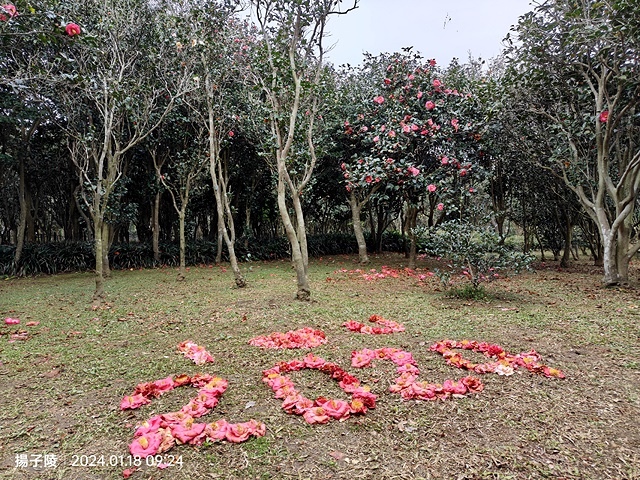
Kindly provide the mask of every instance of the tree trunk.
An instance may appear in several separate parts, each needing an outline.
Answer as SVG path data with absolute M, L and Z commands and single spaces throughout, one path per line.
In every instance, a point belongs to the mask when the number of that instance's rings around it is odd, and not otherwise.
M 417 225 L 417 220 L 418 208 L 409 206 L 407 209 L 406 224 L 406 229 L 409 237 L 410 243 L 408 254 L 408 269 L 415 269 L 417 265 L 417 242 L 416 235 L 414 230 Z
M 19 221 L 17 230 L 16 247 L 14 258 L 14 270 L 17 275 L 19 273 L 24 243 L 27 218 L 27 210 L 26 193 L 24 156 L 20 153 L 19 164 Z
M 186 250 L 185 227 L 185 211 L 186 209 L 184 205 L 183 208 L 178 212 L 179 218 L 179 272 L 177 277 L 177 281 L 184 281 L 186 277 L 186 263 L 185 254 Z
M 564 240 L 564 249 L 562 258 L 559 265 L 563 268 L 569 267 L 571 256 L 572 245 L 573 231 L 573 225 L 568 217 L 565 225 Z
M 358 247 L 359 261 L 361 264 L 365 264 L 369 263 L 369 258 L 368 258 L 366 241 L 363 232 L 361 219 L 360 217 L 362 205 L 358 203 L 354 192 L 351 190 L 349 198 L 349 203 L 351 207 L 353 228 Z
M 220 264 L 222 261 L 222 254 L 224 234 L 223 233 L 225 229 L 224 220 L 224 214 L 222 210 L 218 208 L 218 217 L 217 240 L 217 250 L 215 262 L 216 264 Z M 218 203 L 218 195 L 216 192 L 216 200 Z
M 105 294 L 104 289 L 103 264 L 103 236 L 97 232 L 103 232 L 103 222 L 99 214 L 93 215 L 94 232 L 96 232 L 94 236 L 95 264 L 95 280 L 96 286 L 93 298 L 94 305 L 99 305 L 104 298 Z
M 277 198 L 279 210 L 284 228 L 292 250 L 292 262 L 296 272 L 297 280 L 297 287 L 296 299 L 306 301 L 310 300 L 310 287 L 307 274 L 307 270 L 304 264 L 301 247 L 296 234 L 296 230 L 293 225 L 287 209 L 286 201 L 284 172 L 279 171 L 277 191 Z M 284 169 L 284 165 L 280 168 Z
M 153 234 L 152 238 L 153 246 L 154 259 L 155 263 L 160 264 L 160 250 L 159 245 L 160 231 L 159 214 L 160 208 L 161 192 L 157 192 L 155 198 L 153 208 Z
M 105 279 L 111 277 L 111 272 L 109 260 L 108 256 L 110 247 L 112 242 L 112 238 L 111 234 L 113 229 L 112 225 L 106 222 L 102 222 L 102 253 L 103 257 L 102 274 Z

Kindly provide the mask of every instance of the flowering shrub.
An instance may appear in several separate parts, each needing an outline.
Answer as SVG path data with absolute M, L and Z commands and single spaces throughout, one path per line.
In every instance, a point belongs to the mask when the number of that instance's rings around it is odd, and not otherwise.
M 472 393 L 480 393 L 484 388 L 480 380 L 474 377 L 464 377 L 458 381 L 446 380 L 441 384 L 430 383 L 425 381 L 418 381 L 417 378 L 420 372 L 411 353 L 395 348 L 382 348 L 375 350 L 364 349 L 352 352 L 352 367 L 363 368 L 371 364 L 372 360 L 379 359 L 390 360 L 397 365 L 397 372 L 399 376 L 388 390 L 393 393 L 399 393 L 404 400 L 416 399 L 421 400 L 430 400 L 454 398 L 461 398 Z
M 495 373 L 501 375 L 512 375 L 515 368 L 522 367 L 534 373 L 541 374 L 547 377 L 565 378 L 564 373 L 560 370 L 545 365 L 540 363 L 541 357 L 535 350 L 514 355 L 507 352 L 499 345 L 482 342 L 464 340 L 459 342 L 448 340 L 433 343 L 429 350 L 442 354 L 448 364 L 460 368 L 470 370 L 480 374 L 489 373 Z M 482 353 L 487 357 L 495 359 L 495 361 L 481 364 L 477 364 L 463 358 L 461 354 L 453 351 L 455 349 L 462 349 Z
M 186 358 L 193 360 L 196 365 L 200 365 L 209 362 L 213 362 L 214 360 L 213 356 L 203 347 L 196 344 L 188 340 L 187 341 L 181 342 L 178 346 L 178 352 L 183 353 Z
M 306 327 L 295 331 L 289 331 L 285 333 L 279 332 L 274 332 L 267 336 L 260 336 L 250 339 L 248 344 L 265 349 L 284 349 L 307 348 L 313 348 L 326 343 L 327 339 L 323 331 Z
M 365 334 L 388 334 L 397 332 L 401 332 L 405 330 L 404 326 L 394 321 L 385 319 L 383 317 L 374 314 L 370 316 L 369 321 L 375 323 L 382 325 L 382 327 L 373 327 L 351 320 L 344 323 L 343 326 L 347 327 L 349 330 Z
M 301 360 L 292 360 L 288 362 L 282 362 L 270 369 L 263 371 L 263 380 L 275 393 L 275 397 L 283 400 L 282 407 L 287 413 L 301 415 L 309 424 L 326 423 L 331 419 L 345 420 L 352 414 L 363 414 L 369 409 L 375 408 L 376 396 L 370 392 L 369 388 L 361 385 L 359 380 L 342 369 L 338 365 L 328 362 L 322 358 L 310 353 Z M 285 373 L 293 371 L 299 371 L 304 369 L 314 369 L 328 374 L 334 379 L 339 381 L 339 386 L 346 392 L 351 394 L 351 401 L 347 402 L 342 400 L 319 397 L 315 400 L 311 400 L 303 396 L 295 387 L 293 382 Z
M 425 230 L 420 231 L 425 247 L 426 253 L 438 257 L 442 257 L 448 261 L 449 271 L 434 271 L 446 287 L 452 273 L 459 272 L 469 280 L 474 289 L 478 289 L 481 282 L 487 282 L 499 278 L 499 272 L 508 271 L 518 272 L 524 269 L 528 269 L 534 257 L 500 244 L 498 235 L 487 229 L 480 228 L 468 223 L 452 221 L 444 223 L 435 229 Z

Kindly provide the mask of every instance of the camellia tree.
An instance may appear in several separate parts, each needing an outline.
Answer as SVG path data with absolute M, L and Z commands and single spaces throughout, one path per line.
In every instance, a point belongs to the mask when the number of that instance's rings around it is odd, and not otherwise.
M 415 230 L 419 213 L 425 211 L 430 227 L 446 214 L 461 213 L 460 192 L 465 188 L 472 193 L 474 189 L 468 186 L 472 173 L 477 168 L 474 164 L 477 139 L 471 123 L 467 119 L 473 98 L 445 85 L 442 72 L 438 71 L 434 60 L 423 62 L 421 56 L 408 49 L 404 53 L 384 54 L 378 58 L 369 57 L 365 63 L 364 73 L 380 72 L 377 92 L 354 118 L 346 120 L 344 125 L 345 133 L 351 140 L 352 157 L 341 164 L 346 188 L 350 196 L 354 228 L 358 241 L 361 261 L 367 261 L 362 252 L 366 252 L 360 217 L 361 207 L 384 185 L 386 190 L 400 194 L 406 203 L 405 228 L 411 241 L 408 267 L 415 268 L 417 251 Z
M 604 284 L 613 285 L 627 282 L 629 262 L 640 248 L 640 241 L 634 233 L 634 218 L 640 185 L 640 117 L 637 112 L 640 98 L 640 6 L 636 1 L 620 0 L 596 1 L 555 0 L 544 2 L 532 12 L 522 17 L 516 29 L 517 41 L 508 53 L 514 92 L 520 96 L 520 111 L 523 119 L 534 117 L 546 126 L 541 140 L 552 147 L 551 156 L 534 159 L 541 166 L 555 172 L 577 196 L 582 206 L 598 227 L 603 246 Z M 518 127 L 528 129 L 528 120 L 523 120 Z
M 266 107 L 272 139 L 268 149 L 273 153 L 273 168 L 277 176 L 277 196 L 280 215 L 292 252 L 292 260 L 297 276 L 297 299 L 306 300 L 310 299 L 310 286 L 308 276 L 308 256 L 306 228 L 301 198 L 311 179 L 317 162 L 315 138 L 322 102 L 323 78 L 328 74 L 324 62 L 326 26 L 330 16 L 345 13 L 357 7 L 358 0 L 352 0 L 350 8 L 342 9 L 340 0 L 251 0 L 262 38 L 261 48 L 256 52 L 256 64 L 253 72 L 255 80 L 266 100 Z

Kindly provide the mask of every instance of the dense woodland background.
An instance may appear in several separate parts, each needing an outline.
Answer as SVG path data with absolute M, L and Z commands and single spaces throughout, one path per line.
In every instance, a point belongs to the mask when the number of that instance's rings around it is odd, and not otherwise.
M 323 60 L 332 17 L 358 6 L 329 0 L 203 1 L 188 2 L 129 0 L 84 1 L 18 1 L 0 8 L 0 274 L 17 275 L 92 268 L 101 279 L 113 268 L 235 260 L 235 284 L 244 284 L 236 261 L 291 256 L 297 268 L 299 292 L 304 292 L 307 256 L 357 252 L 364 263 L 368 252 L 386 250 L 406 251 L 415 266 L 415 254 L 429 251 L 430 235 L 460 223 L 493 233 L 495 244 L 550 252 L 565 265 L 576 255 L 589 255 L 604 268 L 606 284 L 628 281 L 628 263 L 637 251 L 637 200 L 640 183 L 640 61 L 640 8 L 636 0 L 548 0 L 523 17 L 507 36 L 503 56 L 486 61 L 472 58 L 442 66 L 426 52 L 405 51 L 364 57 L 359 66 L 335 66 Z

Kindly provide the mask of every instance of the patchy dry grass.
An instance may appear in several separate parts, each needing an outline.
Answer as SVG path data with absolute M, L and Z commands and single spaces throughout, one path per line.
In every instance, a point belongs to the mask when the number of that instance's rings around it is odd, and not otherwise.
M 74 455 L 127 457 L 134 425 L 155 413 L 179 409 L 194 393 L 181 388 L 132 413 L 119 411 L 119 400 L 138 383 L 176 374 L 204 371 L 226 377 L 231 384 L 217 408 L 203 420 L 223 417 L 234 422 L 255 418 L 267 424 L 267 436 L 237 445 L 222 443 L 199 447 L 179 446 L 167 453 L 182 457 L 182 469 L 143 468 L 131 478 L 176 479 L 204 478 L 221 479 L 640 479 L 640 301 L 637 290 L 599 288 L 600 271 L 583 264 L 566 271 L 543 265 L 537 272 L 499 281 L 487 288 L 490 298 L 473 302 L 447 298 L 435 282 L 420 286 L 412 277 L 369 282 L 333 272 L 340 268 L 356 268 L 351 257 L 316 259 L 311 266 L 314 302 L 306 304 L 293 301 L 294 275 L 287 262 L 255 263 L 247 273 L 249 288 L 231 289 L 232 277 L 217 267 L 191 268 L 186 282 L 176 283 L 174 269 L 115 272 L 108 284 L 108 309 L 90 310 L 91 274 L 76 274 L 2 281 L 0 285 L 0 316 L 20 317 L 21 325 L 0 327 L 0 477 L 15 479 L 121 479 L 124 466 L 72 467 Z M 377 408 L 360 417 L 311 427 L 300 417 L 285 414 L 261 379 L 261 371 L 281 360 L 300 358 L 306 351 L 264 351 L 246 344 L 251 337 L 308 326 L 325 330 L 329 342 L 313 351 L 368 382 L 380 399 Z M 395 375 L 389 361 L 361 371 L 350 367 L 351 350 L 395 346 L 414 352 L 424 380 L 439 381 L 464 375 L 427 350 L 432 342 L 446 338 L 475 339 L 499 344 L 514 353 L 535 348 L 547 364 L 564 370 L 567 380 L 548 379 L 524 372 L 508 377 L 484 375 L 485 392 L 462 400 L 427 402 L 405 401 L 385 391 Z M 405 324 L 405 333 L 371 336 L 350 333 L 340 325 L 348 319 L 363 321 L 373 312 Z M 294 380 L 307 396 L 345 397 L 336 384 L 313 370 L 293 373 Z M 178 342 L 189 338 L 206 347 L 217 359 L 205 368 L 197 367 L 175 352 Z M 15 468 L 16 454 L 46 454 L 57 455 L 58 468 Z M 404 259 L 396 255 L 376 258 L 372 267 L 401 265 Z M 9 335 L 20 329 L 29 331 L 29 340 L 8 343 Z M 27 321 L 40 321 L 38 326 L 24 327 Z

